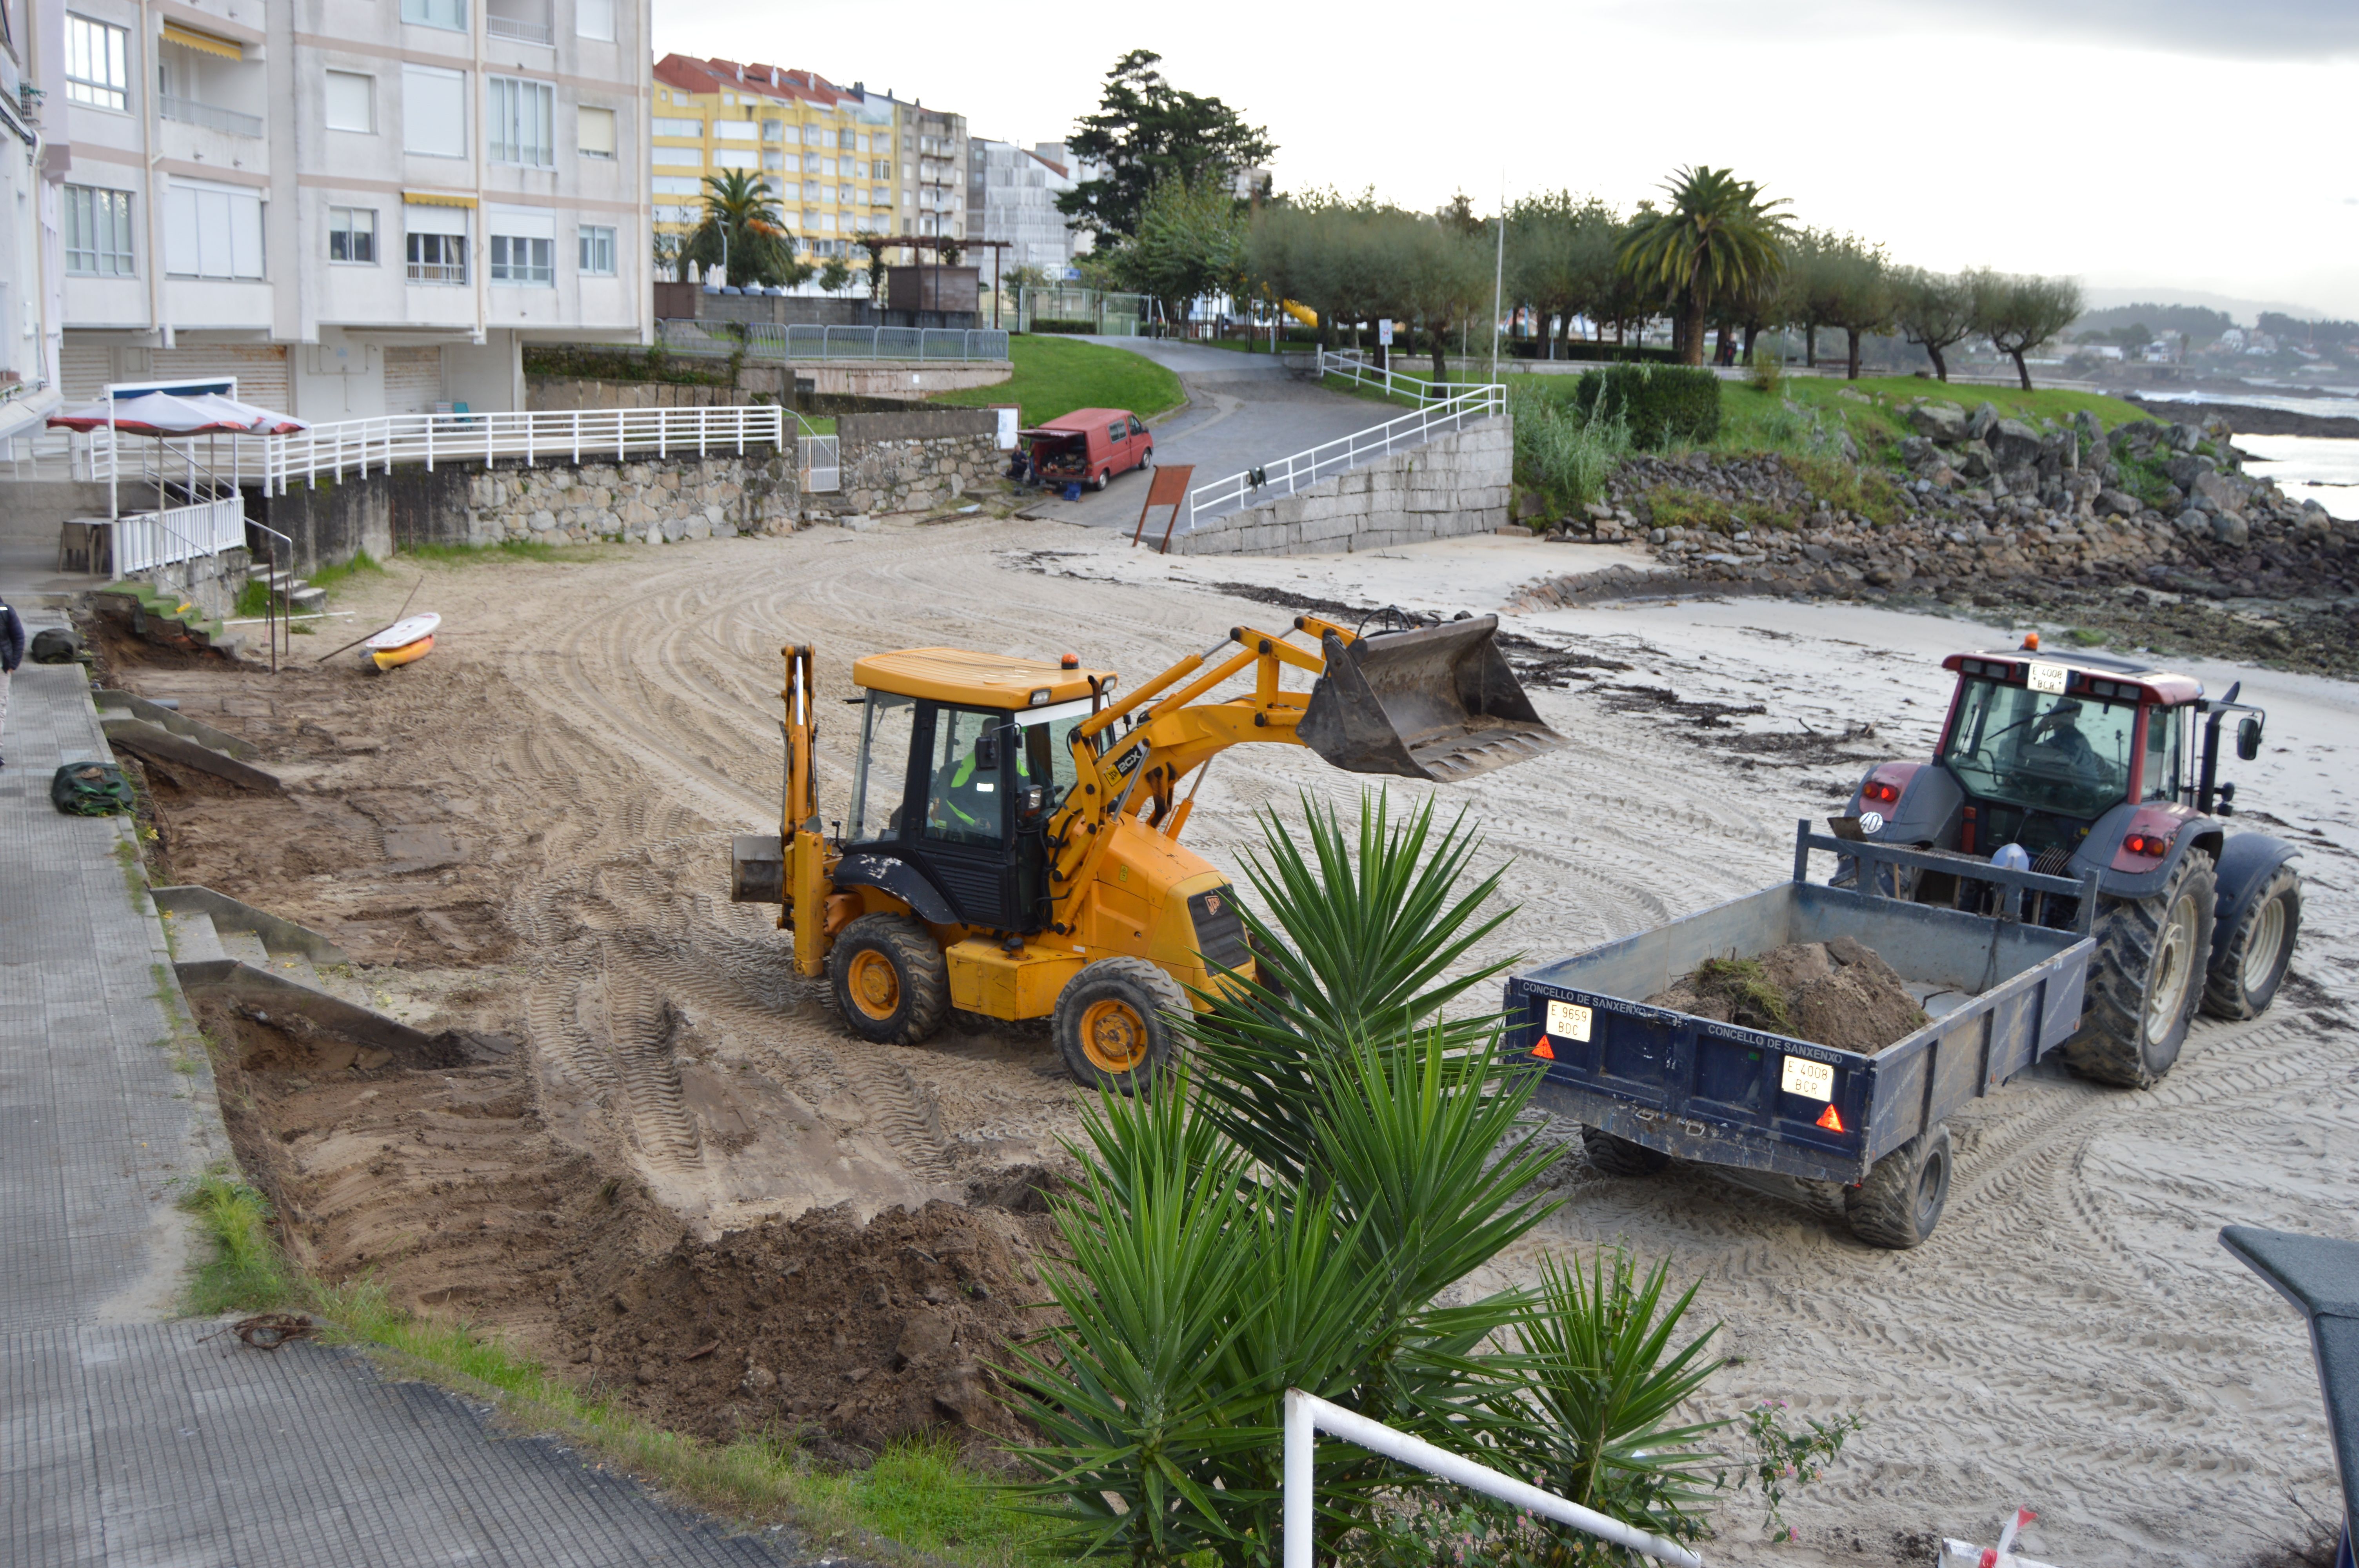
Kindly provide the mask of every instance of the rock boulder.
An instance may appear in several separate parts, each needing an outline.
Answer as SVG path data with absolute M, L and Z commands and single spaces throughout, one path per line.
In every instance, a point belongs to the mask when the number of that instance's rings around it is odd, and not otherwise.
M 1943 401 L 1916 404 L 1907 411 L 1911 427 L 1922 437 L 1934 442 L 1951 443 L 1965 439 L 1967 421 L 1964 410 L 1955 404 Z

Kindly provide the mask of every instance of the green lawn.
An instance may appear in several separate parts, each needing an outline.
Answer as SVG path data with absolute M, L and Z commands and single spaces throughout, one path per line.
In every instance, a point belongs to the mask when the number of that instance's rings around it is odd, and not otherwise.
M 993 385 L 936 395 L 927 400 L 937 406 L 975 407 L 1011 403 L 1019 405 L 1022 423 L 1032 427 L 1083 407 L 1123 408 L 1147 419 L 1181 406 L 1187 397 L 1177 374 L 1140 354 L 1049 334 L 1020 334 L 1008 339 L 1014 373 L 1008 381 Z

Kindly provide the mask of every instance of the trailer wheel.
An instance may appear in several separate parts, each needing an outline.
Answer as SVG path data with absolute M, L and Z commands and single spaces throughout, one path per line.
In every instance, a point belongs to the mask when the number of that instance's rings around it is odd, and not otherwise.
M 2270 1006 L 2287 971 L 2299 927 L 2302 901 L 2299 873 L 2289 865 L 2279 868 L 2249 908 L 2211 970 L 2203 1000 L 2204 1010 L 2215 1017 L 2238 1021 L 2257 1017 Z
M 949 1010 L 947 966 L 940 948 L 920 923 L 905 916 L 870 914 L 850 923 L 837 937 L 828 957 L 833 994 L 848 1026 L 860 1037 L 881 1044 L 917 1044 L 930 1037 L 942 1024 Z
M 1583 1151 L 1589 1164 L 1602 1173 L 1614 1176 L 1640 1177 L 1657 1174 L 1671 1164 L 1671 1156 L 1597 1128 L 1583 1125 L 1580 1130 Z
M 1052 1013 L 1051 1034 L 1071 1075 L 1084 1087 L 1129 1095 L 1150 1089 L 1165 1073 L 1176 1053 L 1169 1014 L 1188 1012 L 1190 1005 L 1178 982 L 1150 960 L 1114 957 L 1088 964 L 1060 993 Z
M 2097 946 L 2090 968 L 2084 1011 L 2078 1031 L 2062 1047 L 2063 1059 L 2075 1072 L 2098 1081 L 2135 1088 L 2150 1087 L 2169 1073 L 2179 1055 L 2201 992 L 2203 968 L 2211 949 L 2216 899 L 2216 878 L 2212 855 L 2190 848 L 2165 888 L 2147 899 L 2110 901 L 2100 909 L 2095 925 Z
M 1864 1183 L 1845 1194 L 1845 1214 L 1854 1236 L 1874 1247 L 1907 1250 L 1919 1245 L 1930 1236 L 1941 1217 L 1951 1178 L 1951 1143 L 1946 1126 L 1935 1126 L 1892 1151 L 1875 1163 Z

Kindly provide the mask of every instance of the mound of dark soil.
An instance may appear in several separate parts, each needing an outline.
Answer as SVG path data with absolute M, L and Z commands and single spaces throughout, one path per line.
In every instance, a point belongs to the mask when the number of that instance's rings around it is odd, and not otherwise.
M 1899 975 L 1869 948 L 1849 937 L 1839 937 L 1826 943 L 1791 944 L 1749 957 L 1710 958 L 1667 989 L 1646 1000 L 1653 1005 L 1849 1051 L 1872 1053 L 1894 1044 L 1928 1022 Z

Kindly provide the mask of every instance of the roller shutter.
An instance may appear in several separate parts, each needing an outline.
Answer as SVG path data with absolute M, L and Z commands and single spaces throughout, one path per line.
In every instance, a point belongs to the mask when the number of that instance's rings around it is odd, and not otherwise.
M 382 351 L 386 413 L 389 415 L 430 413 L 442 395 L 441 349 L 430 347 L 388 347 Z
M 150 350 L 148 380 L 236 376 L 239 400 L 279 412 L 292 412 L 285 348 L 277 344 L 185 344 L 173 350 Z

